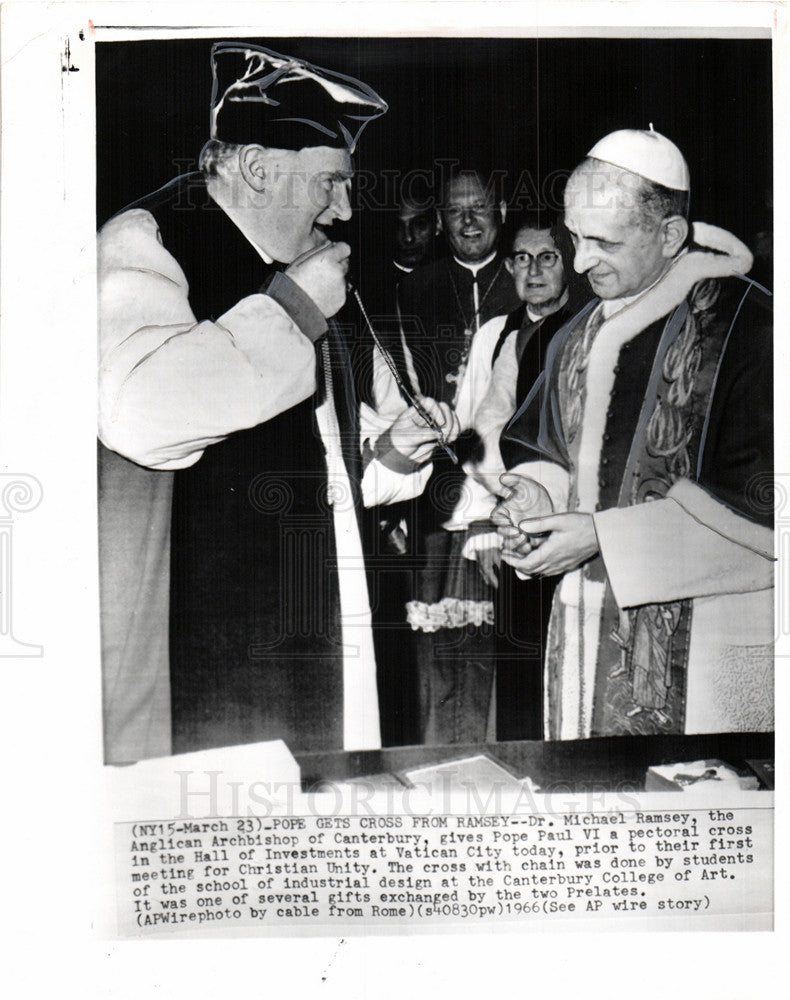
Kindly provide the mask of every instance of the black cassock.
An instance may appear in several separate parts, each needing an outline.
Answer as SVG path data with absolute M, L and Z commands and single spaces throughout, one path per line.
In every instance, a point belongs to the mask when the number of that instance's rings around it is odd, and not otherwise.
M 324 383 L 318 348 L 317 394 L 263 424 L 233 434 L 208 448 L 195 466 L 175 472 L 172 514 L 170 640 L 173 753 L 281 737 L 292 750 L 334 749 L 343 747 L 343 667 L 337 563 L 332 508 L 328 500 L 325 451 L 315 418 Z M 182 267 L 189 284 L 189 302 L 197 320 L 215 320 L 241 299 L 259 291 L 271 273 L 251 244 L 207 194 L 201 175 L 190 173 L 131 207 L 147 209 L 157 220 L 164 245 Z M 341 431 L 344 460 L 355 492 L 359 479 L 355 404 L 348 353 L 337 329 L 331 325 L 329 339 L 334 400 Z

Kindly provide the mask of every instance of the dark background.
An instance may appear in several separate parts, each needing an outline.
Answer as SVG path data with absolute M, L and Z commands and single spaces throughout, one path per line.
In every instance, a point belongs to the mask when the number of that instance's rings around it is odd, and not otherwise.
M 689 162 L 692 180 L 691 217 L 728 228 L 753 247 L 755 234 L 771 227 L 771 49 L 769 40 L 544 39 L 258 38 L 258 43 L 356 77 L 371 85 L 391 105 L 388 114 L 366 128 L 354 159 L 359 175 L 354 201 L 362 210 L 340 235 L 350 241 L 364 274 L 365 259 L 386 253 L 383 243 L 390 240 L 397 187 L 408 170 L 432 168 L 436 160 L 457 160 L 507 174 L 508 201 L 524 208 L 559 204 L 565 177 L 597 139 L 616 128 L 653 126 L 678 144 Z M 193 166 L 208 134 L 211 87 L 210 39 L 98 43 L 96 52 L 98 188 L 97 211 L 99 223 L 130 202 Z
M 352 274 L 368 305 L 390 308 L 391 276 L 386 277 L 393 244 L 398 191 L 412 170 L 433 171 L 437 181 L 453 160 L 501 176 L 511 208 L 559 207 L 566 176 L 600 137 L 615 129 L 653 127 L 676 142 L 688 160 L 692 176 L 691 218 L 728 228 L 754 249 L 756 233 L 770 230 L 772 138 L 770 41 L 714 40 L 534 39 L 262 39 L 253 41 L 363 80 L 391 105 L 388 114 L 366 127 L 354 158 L 357 173 L 352 200 L 358 210 L 349 224 L 332 227 L 332 239 L 344 238 L 352 244 Z M 210 63 L 211 39 L 97 43 L 96 47 L 97 127 L 97 216 L 100 223 L 131 202 L 194 167 L 208 135 L 212 81 Z M 395 663 L 388 666 L 378 651 L 384 739 L 395 743 L 412 742 L 413 693 L 416 689 L 404 640 L 392 646 Z M 772 284 L 768 264 L 757 279 Z M 370 357 L 370 343 L 363 337 L 364 357 Z

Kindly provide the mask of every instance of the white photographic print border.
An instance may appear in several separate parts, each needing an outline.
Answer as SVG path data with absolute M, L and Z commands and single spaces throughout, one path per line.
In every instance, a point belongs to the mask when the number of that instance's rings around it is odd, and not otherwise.
M 552 989 L 603 997 L 636 990 L 650 998 L 672 988 L 684 995 L 755 997 L 775 994 L 781 981 L 781 941 L 787 928 L 787 865 L 781 850 L 775 855 L 775 932 L 731 937 L 620 934 L 620 930 L 568 936 L 546 924 L 538 937 L 509 926 L 472 934 L 413 926 L 391 935 L 373 923 L 341 934 L 308 935 L 292 927 L 274 941 L 243 937 L 234 940 L 114 941 L 113 823 L 127 821 L 138 791 L 127 788 L 126 816 L 115 811 L 120 786 L 114 772 L 102 767 L 95 492 L 95 194 L 93 44 L 133 37 L 184 38 L 335 36 L 541 37 L 634 35 L 642 37 L 773 37 L 776 274 L 787 264 L 787 195 L 781 184 L 787 132 L 786 8 L 761 3 L 559 4 L 278 4 L 180 5 L 11 3 L 2 6 L 2 317 L 0 328 L 0 404 L 3 470 L 41 489 L 41 504 L 14 515 L 12 577 L 13 621 L 3 633 L 42 651 L 34 655 L 3 652 L 9 815 L 3 825 L 18 954 L 17 984 L 43 979 L 57 989 L 68 977 L 84 996 L 138 996 L 158 988 L 164 996 L 215 996 L 222 990 L 243 990 L 257 996 L 279 988 L 300 996 L 322 989 L 330 996 L 479 995 L 485 990 Z M 777 705 L 782 719 L 789 689 L 781 667 L 787 656 L 787 526 L 780 510 L 777 537 Z M 777 481 L 789 466 L 782 417 L 787 348 L 777 337 Z M 165 819 L 156 789 L 143 799 L 150 819 Z M 776 831 L 786 830 L 786 794 L 776 793 Z M 673 930 L 708 929 L 692 915 L 682 915 Z M 787 316 L 787 288 L 779 281 L 775 300 L 780 316 Z M 778 757 L 787 759 L 784 726 L 777 726 Z M 735 918 L 727 928 L 744 929 Z

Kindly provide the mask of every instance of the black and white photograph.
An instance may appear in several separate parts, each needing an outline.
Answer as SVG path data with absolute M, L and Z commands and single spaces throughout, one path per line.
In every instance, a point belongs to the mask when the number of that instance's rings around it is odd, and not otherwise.
M 274 739 L 301 753 L 417 746 L 773 731 L 773 648 L 771 66 L 769 40 L 373 39 L 250 39 L 127 41 L 96 45 L 99 370 L 99 485 L 105 761 L 115 763 Z M 745 757 L 770 757 L 767 736 L 738 741 Z M 689 108 L 685 93 L 711 96 Z M 134 156 L 144 129 L 147 157 Z
M 436 959 L 483 940 L 493 956 L 550 946 L 554 962 L 571 940 L 628 941 L 630 967 L 681 932 L 773 932 L 786 920 L 774 817 L 776 742 L 782 751 L 786 517 L 783 344 L 774 340 L 787 302 L 778 261 L 786 260 L 786 199 L 776 167 L 786 146 L 786 24 L 775 5 L 711 4 L 717 17 L 672 24 L 664 4 L 632 4 L 595 26 L 572 4 L 556 22 L 519 4 L 423 4 L 413 26 L 398 3 L 365 22 L 362 5 L 290 4 L 187 24 L 119 4 L 70 9 L 48 32 L 61 60 L 35 83 L 53 94 L 47 133 L 13 111 L 31 54 L 6 42 L 4 57 L 4 210 L 13 212 L 7 180 L 35 188 L 38 166 L 16 151 L 45 149 L 58 181 L 25 204 L 55 269 L 33 306 L 41 341 L 18 349 L 7 333 L 26 315 L 24 260 L 4 257 L 4 377 L 21 428 L 46 419 L 34 450 L 12 432 L 4 492 L 4 657 L 25 657 L 10 705 L 58 667 L 49 696 L 85 713 L 51 730 L 88 794 L 95 867 L 85 903 L 93 932 L 112 949 L 174 945 L 203 949 L 251 940 L 300 960 L 300 986 L 352 997 L 401 995 L 394 984 L 371 979 L 364 945 Z M 28 532 L 37 534 L 59 570 L 35 575 Z M 42 357 L 50 371 L 26 393 L 10 377 Z M 25 610 L 37 589 L 42 610 L 58 601 L 57 627 Z M 425 993 L 460 989 L 444 970 L 422 980 Z M 36 528 L 56 505 L 70 531 Z M 740 970 L 732 996 L 763 996 Z M 722 997 L 722 969 L 694 995 Z

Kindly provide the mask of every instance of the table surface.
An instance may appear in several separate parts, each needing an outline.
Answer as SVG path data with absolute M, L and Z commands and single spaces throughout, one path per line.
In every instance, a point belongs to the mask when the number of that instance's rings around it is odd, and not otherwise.
M 294 754 L 301 768 L 302 784 L 305 791 L 325 781 L 342 781 L 374 775 L 393 774 L 417 767 L 431 765 L 485 753 L 501 763 L 518 778 L 530 777 L 545 791 L 630 791 L 643 790 L 646 772 L 650 766 L 717 758 L 745 774 L 753 773 L 744 762 L 749 759 L 772 759 L 774 755 L 774 733 L 728 733 L 720 734 L 609 737 L 574 741 L 525 741 L 467 745 L 395 747 L 372 751 L 305 753 Z

